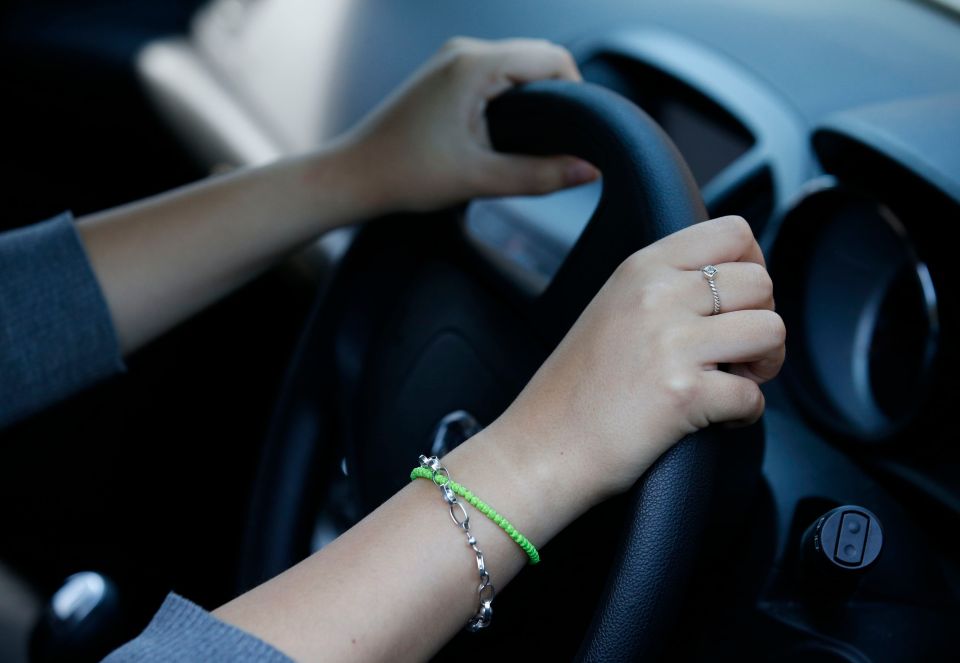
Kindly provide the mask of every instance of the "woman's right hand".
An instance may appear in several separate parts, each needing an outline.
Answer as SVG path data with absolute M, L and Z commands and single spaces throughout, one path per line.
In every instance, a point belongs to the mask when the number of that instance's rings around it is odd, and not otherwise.
M 785 356 L 785 326 L 774 310 L 771 282 L 760 250 L 747 223 L 740 217 L 725 217 L 691 226 L 642 249 L 623 262 L 588 306 L 570 331 L 508 410 L 490 427 L 503 433 L 491 437 L 510 441 L 509 455 L 520 462 L 528 477 L 531 472 L 552 484 L 560 481 L 594 503 L 627 489 L 664 452 L 685 435 L 714 423 L 754 423 L 762 414 L 765 401 L 759 385 L 777 375 Z M 721 314 L 713 315 L 713 297 L 700 268 L 710 263 L 719 269 L 715 280 L 721 299 Z
M 629 486 L 664 451 L 684 435 L 714 422 L 749 422 L 760 416 L 764 401 L 757 385 L 777 374 L 784 355 L 784 327 L 773 309 L 770 284 L 757 243 L 742 218 L 724 218 L 687 228 L 636 253 L 618 268 L 514 403 L 492 425 L 444 456 L 443 463 L 457 479 L 505 516 L 537 546 L 543 546 L 594 503 Z M 478 600 L 477 569 L 434 486 L 426 481 L 414 481 L 319 553 L 217 610 L 218 618 L 247 630 L 299 660 L 427 660 L 475 614 Z M 492 520 L 470 512 L 470 534 L 483 551 L 483 561 L 499 591 L 528 562 L 525 554 Z M 712 294 L 699 269 L 715 263 L 723 312 L 713 317 Z M 719 364 L 730 364 L 729 373 L 718 369 Z

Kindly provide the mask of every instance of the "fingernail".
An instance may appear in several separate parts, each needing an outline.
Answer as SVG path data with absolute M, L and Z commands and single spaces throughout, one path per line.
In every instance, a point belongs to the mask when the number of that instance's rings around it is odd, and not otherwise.
M 590 182 L 596 179 L 599 175 L 599 171 L 593 166 L 585 161 L 579 160 L 575 160 L 566 167 L 565 178 L 568 185 L 575 185 Z

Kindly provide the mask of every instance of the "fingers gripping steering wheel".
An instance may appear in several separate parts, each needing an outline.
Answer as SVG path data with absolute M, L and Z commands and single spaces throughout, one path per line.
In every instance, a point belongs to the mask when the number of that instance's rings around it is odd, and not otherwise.
M 327 293 L 320 298 L 293 360 L 259 470 L 242 561 L 241 590 L 271 577 L 307 554 L 317 503 L 318 468 L 329 468 L 345 453 L 356 499 L 369 511 L 402 486 L 418 454 L 429 450 L 432 429 L 446 414 L 463 408 L 486 424 L 505 409 L 621 261 L 648 244 L 707 217 L 696 184 L 678 151 L 654 121 L 624 98 L 594 85 L 544 80 L 517 88 L 492 101 L 486 111 L 491 138 L 498 150 L 535 154 L 573 154 L 594 163 L 604 174 L 602 197 L 584 232 L 546 291 L 535 299 L 523 295 L 490 269 L 465 242 L 461 230 L 447 218 L 428 218 L 416 223 L 374 222 L 359 233 Z M 604 544 L 616 549 L 590 622 L 581 632 L 578 657 L 583 660 L 645 660 L 657 653 L 682 607 L 692 577 L 714 545 L 719 511 L 731 512 L 757 481 L 763 440 L 759 426 L 733 430 L 711 428 L 690 436 L 668 451 L 638 482 L 622 505 L 620 537 Z

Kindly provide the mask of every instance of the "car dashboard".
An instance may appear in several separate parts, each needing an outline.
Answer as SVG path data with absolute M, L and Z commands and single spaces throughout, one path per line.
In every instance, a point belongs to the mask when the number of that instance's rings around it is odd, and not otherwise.
M 212 3 L 197 16 L 191 36 L 153 42 L 141 52 L 137 70 L 155 105 L 197 158 L 209 167 L 254 165 L 319 143 L 349 126 L 451 35 L 547 37 L 570 47 L 586 80 L 625 95 L 658 121 L 687 159 L 711 215 L 740 214 L 750 221 L 774 275 L 776 304 L 788 327 L 788 357 L 782 376 L 768 388 L 763 505 L 742 541 L 744 566 L 731 571 L 731 590 L 752 593 L 751 637 L 715 615 L 686 653 L 706 659 L 717 653 L 773 651 L 803 660 L 908 660 L 957 651 L 960 610 L 960 560 L 953 537 L 960 523 L 960 449 L 949 418 L 958 394 L 958 276 L 951 236 L 960 215 L 960 16 L 939 5 L 901 0 L 766 2 L 761 0 L 642 2 L 354 2 L 312 3 L 294 0 L 225 0 Z M 543 291 L 583 229 L 600 196 L 602 182 L 543 197 L 478 200 L 457 213 L 464 232 L 479 253 L 531 294 Z M 851 503 L 869 510 L 883 522 L 884 554 L 837 616 L 827 619 L 809 607 L 799 551 L 803 532 L 825 511 Z M 304 258 L 316 279 L 350 240 L 343 236 L 324 240 Z

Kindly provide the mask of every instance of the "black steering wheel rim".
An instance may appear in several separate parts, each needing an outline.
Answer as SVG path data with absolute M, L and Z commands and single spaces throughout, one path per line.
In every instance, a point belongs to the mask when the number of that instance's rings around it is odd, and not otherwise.
M 556 345 L 616 266 L 631 253 L 662 237 L 707 217 L 695 182 L 675 147 L 654 121 L 628 101 L 599 86 L 547 80 L 514 89 L 491 102 L 487 114 L 491 140 L 498 150 L 535 154 L 573 154 L 591 161 L 605 173 L 602 198 L 584 233 L 543 295 L 528 301 L 493 276 L 482 290 L 465 285 L 478 302 L 489 297 L 510 299 L 513 312 L 544 350 L 540 359 Z M 349 347 L 369 347 L 350 334 L 361 328 L 368 337 L 380 332 L 357 322 L 374 313 L 353 306 L 343 294 L 348 288 L 376 288 L 392 267 L 388 255 L 400 237 L 395 223 L 371 226 L 362 232 L 331 292 L 317 306 L 294 359 L 267 443 L 255 489 L 241 567 L 241 590 L 264 580 L 303 556 L 307 502 L 317 476 L 314 469 L 326 448 L 317 439 L 345 437 L 354 441 L 345 451 L 351 466 L 359 473 L 377 471 L 360 446 L 384 432 L 363 427 L 384 410 L 361 403 L 383 399 L 383 389 L 369 384 L 401 384 L 375 369 L 357 367 Z M 733 431 L 714 427 L 686 438 L 665 454 L 630 491 L 628 515 L 600 601 L 578 652 L 581 660 L 628 660 L 656 655 L 682 605 L 687 584 L 701 561 L 705 542 L 714 535 L 718 511 L 733 508 L 730 496 L 744 494 L 756 479 L 763 439 L 757 427 Z M 431 246 L 409 260 L 436 260 L 438 246 L 463 247 L 462 234 L 449 225 L 428 224 Z M 339 402 L 339 412 L 321 412 L 319 402 Z M 505 381 L 517 392 L 525 380 L 512 376 Z M 519 376 L 532 374 L 538 360 L 518 369 Z M 417 282 L 397 280 L 396 295 Z M 383 350 L 370 361 L 390 360 L 389 351 Z M 426 277 L 458 279 L 453 271 Z M 490 322 L 502 337 L 507 327 Z M 496 312 L 480 315 L 483 321 L 494 320 Z M 379 502 L 367 499 L 368 509 Z

